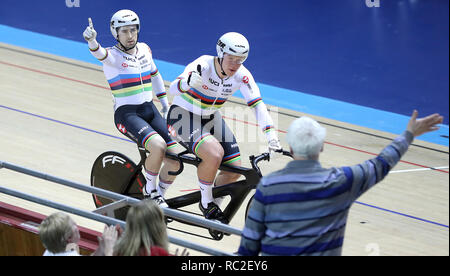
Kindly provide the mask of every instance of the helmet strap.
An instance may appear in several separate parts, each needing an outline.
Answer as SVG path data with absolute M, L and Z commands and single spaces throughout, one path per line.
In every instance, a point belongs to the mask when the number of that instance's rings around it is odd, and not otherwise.
M 132 49 L 136 47 L 134 46 L 136 46 L 137 42 L 133 46 L 128 48 L 123 45 L 119 40 L 117 40 L 121 47 L 125 52 L 127 52 Z
M 223 68 L 223 64 L 222 66 L 224 58 L 218 58 L 218 62 L 220 66 L 222 72 L 221 72 L 224 76 L 228 76 L 227 75 L 224 70 Z

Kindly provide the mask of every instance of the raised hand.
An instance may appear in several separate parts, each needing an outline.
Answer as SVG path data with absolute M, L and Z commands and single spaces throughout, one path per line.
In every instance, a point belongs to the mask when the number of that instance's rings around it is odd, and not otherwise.
M 90 18 L 88 18 L 88 22 L 89 24 L 88 26 L 83 33 L 83 36 L 86 41 L 92 41 L 96 39 L 97 33 L 94 28 L 93 25 L 92 19 Z
M 412 133 L 414 137 L 416 137 L 428 132 L 434 131 L 439 129 L 440 128 L 436 125 L 443 122 L 443 116 L 440 115 L 436 113 L 423 118 L 421 118 L 417 119 L 418 115 L 418 111 L 414 110 L 407 127 L 407 130 L 411 132 Z

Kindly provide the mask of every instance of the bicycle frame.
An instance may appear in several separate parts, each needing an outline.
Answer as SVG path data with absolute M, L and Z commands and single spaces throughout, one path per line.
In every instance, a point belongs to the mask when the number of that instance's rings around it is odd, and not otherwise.
M 109 151 L 102 153 L 95 161 L 91 173 L 91 186 L 104 188 L 113 190 L 121 194 L 141 199 L 143 198 L 142 190 L 146 181 L 142 173 L 142 168 L 147 158 L 147 151 L 143 148 L 138 146 L 141 159 L 137 165 L 130 159 L 126 156 L 117 152 Z M 223 211 L 225 218 L 230 222 L 252 189 L 255 189 L 262 176 L 262 175 L 257 163 L 263 160 L 270 160 L 270 153 L 264 153 L 257 156 L 250 156 L 252 168 L 238 167 L 226 165 L 220 165 L 219 170 L 231 172 L 238 174 L 243 175 L 245 179 L 221 186 L 213 187 L 212 191 L 215 198 L 226 196 L 230 196 L 231 199 Z M 184 164 L 190 164 L 197 167 L 203 161 L 187 150 L 177 154 L 166 153 L 166 157 L 179 162 L 179 169 L 175 172 L 169 172 L 170 175 L 180 175 L 184 169 Z M 201 194 L 199 190 L 191 193 L 167 199 L 165 199 L 170 208 L 177 209 L 201 202 Z M 105 212 L 114 217 L 116 216 L 125 218 L 127 210 L 126 206 L 109 206 L 108 200 L 105 202 L 93 194 L 94 202 L 98 208 L 103 206 L 100 212 Z M 183 221 L 180 222 L 202 228 L 207 228 L 213 239 L 218 240 L 222 239 L 224 233 L 205 227 Z M 246 216 L 247 213 L 252 199 L 250 199 L 246 209 Z M 291 153 L 279 150 L 284 155 L 289 155 Z M 182 211 L 192 213 L 183 209 Z M 175 218 L 169 218 L 173 220 L 178 220 Z
M 223 211 L 225 217 L 230 221 L 234 216 L 251 190 L 255 188 L 262 176 L 258 166 L 253 166 L 253 168 L 238 167 L 226 165 L 221 165 L 218 169 L 221 170 L 243 175 L 246 179 L 213 188 L 213 197 L 215 198 L 225 196 L 230 196 L 231 200 Z M 198 203 L 201 199 L 200 191 L 196 191 L 191 193 L 167 199 L 166 202 L 170 208 L 178 209 L 193 204 Z M 180 166 L 179 170 L 175 172 L 168 172 L 172 175 L 179 175 L 184 169 L 184 164 L 190 164 L 198 167 L 201 161 L 198 157 L 193 157 L 186 154 L 191 153 L 187 150 L 178 154 L 166 153 L 166 157 L 179 162 Z M 128 194 L 132 184 L 139 173 L 147 157 L 146 150 L 138 146 L 138 148 L 141 158 L 141 160 L 137 166 L 136 173 L 131 178 L 123 194 Z M 265 155 L 261 155 L 257 161 L 254 156 L 250 157 L 252 164 L 256 161 L 255 164 L 262 160 L 269 160 L 269 154 Z

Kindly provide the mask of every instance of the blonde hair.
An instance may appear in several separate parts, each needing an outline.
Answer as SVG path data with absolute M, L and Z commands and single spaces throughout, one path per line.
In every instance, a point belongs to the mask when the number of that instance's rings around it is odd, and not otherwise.
M 73 227 L 74 229 L 75 224 L 73 220 L 66 214 L 61 212 L 57 212 L 49 216 L 42 221 L 38 228 L 39 230 L 39 236 L 45 248 L 49 251 L 53 253 L 58 253 L 65 252 L 67 244 L 69 243 L 69 239 L 73 236 L 74 232 Z
M 159 206 L 152 200 L 143 200 L 129 209 L 126 220 L 126 229 L 114 247 L 114 255 L 127 256 L 138 256 L 143 248 L 146 251 L 147 255 L 151 255 L 151 247 L 156 246 L 160 247 L 168 251 L 168 239 L 165 220 L 163 212 Z

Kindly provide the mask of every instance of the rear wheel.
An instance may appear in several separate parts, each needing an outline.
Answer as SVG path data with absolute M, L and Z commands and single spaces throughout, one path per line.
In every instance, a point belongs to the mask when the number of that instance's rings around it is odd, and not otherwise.
M 145 185 L 146 181 L 140 170 L 134 162 L 124 155 L 117 152 L 109 151 L 101 154 L 94 162 L 91 173 L 91 186 L 132 197 L 139 199 L 143 199 L 142 189 Z M 93 194 L 93 199 L 96 207 L 98 208 L 113 202 L 113 200 L 99 196 Z M 115 210 L 115 218 L 122 220 L 125 220 L 127 211 L 129 207 L 124 207 L 119 209 Z M 129 184 L 132 180 L 132 185 L 128 188 Z

